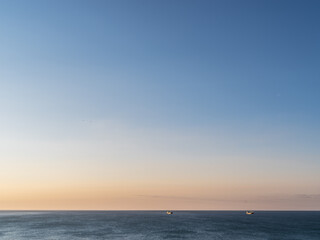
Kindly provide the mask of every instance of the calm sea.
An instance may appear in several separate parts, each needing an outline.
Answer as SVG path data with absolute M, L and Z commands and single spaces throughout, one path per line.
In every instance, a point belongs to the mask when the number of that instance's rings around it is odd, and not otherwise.
M 258 211 L 253 215 L 247 215 L 243 212 L 233 211 L 177 211 L 172 215 L 168 215 L 164 212 L 156 211 L 78 211 L 32 212 L 0 211 L 0 240 L 39 239 L 44 240 L 103 239 L 146 239 L 150 240 L 161 239 L 212 239 L 239 240 L 243 239 L 254 240 L 266 239 L 275 240 L 320 240 L 320 212 L 270 212 Z

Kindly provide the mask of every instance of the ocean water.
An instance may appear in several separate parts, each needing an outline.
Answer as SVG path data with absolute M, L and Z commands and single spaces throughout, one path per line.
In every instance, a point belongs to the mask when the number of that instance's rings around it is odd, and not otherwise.
M 48 212 L 42 211 L 38 212 L 0 211 L 0 240 L 40 239 L 43 240 L 103 239 L 126 239 L 130 240 L 143 239 L 151 240 L 162 239 L 204 239 L 218 240 L 222 239 L 229 240 L 266 240 L 320 240 L 320 212 L 277 212 L 258 211 L 253 215 L 247 215 L 241 211 L 178 211 L 171 215 L 167 215 L 165 212 L 157 211 L 56 211 Z

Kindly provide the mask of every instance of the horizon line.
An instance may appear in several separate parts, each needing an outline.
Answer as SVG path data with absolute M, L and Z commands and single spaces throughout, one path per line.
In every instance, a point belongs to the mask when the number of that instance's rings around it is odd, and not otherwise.
M 87 209 L 82 209 L 78 210 L 70 209 L 71 210 L 65 209 L 60 209 L 56 210 L 48 209 L 33 209 L 35 210 L 30 209 L 26 210 L 27 209 L 17 209 L 1 210 L 0 208 L 0 212 L 5 212 L 14 211 L 19 212 L 17 211 L 32 212 L 64 212 L 62 211 L 69 212 L 82 212 L 80 211 L 87 212 L 91 211 L 100 212 L 104 212 L 123 211 L 121 212 L 130 211 L 158 211 L 156 212 L 168 211 L 168 209 L 163 209 L 161 210 L 158 209 L 150 210 L 151 209 L 145 210 L 142 209 L 138 210 L 129 209 L 125 210 L 109 210 L 103 209 L 105 210 L 99 209 L 91 209 L 93 210 Z M 320 209 L 308 210 L 301 209 L 289 210 L 282 210 L 277 209 L 273 210 L 267 209 L 262 209 L 254 210 L 250 209 L 252 211 L 257 211 L 255 212 L 262 211 L 268 211 L 272 212 L 279 211 L 285 212 L 284 211 L 288 212 L 299 211 L 320 211 Z M 227 211 L 248 211 L 249 209 L 244 209 L 238 210 L 240 209 L 230 210 L 179 210 L 169 209 L 171 211 L 181 212 L 186 211 L 195 211 L 193 212 L 200 211 L 214 211 L 218 212 Z

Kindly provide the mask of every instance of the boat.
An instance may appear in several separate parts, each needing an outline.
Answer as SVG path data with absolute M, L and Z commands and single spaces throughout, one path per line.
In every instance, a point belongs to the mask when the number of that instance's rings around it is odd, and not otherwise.
M 248 215 L 250 215 L 254 214 L 254 211 L 246 211 L 247 216 Z
M 168 215 L 172 215 L 174 213 L 172 211 L 168 211 L 166 212 Z

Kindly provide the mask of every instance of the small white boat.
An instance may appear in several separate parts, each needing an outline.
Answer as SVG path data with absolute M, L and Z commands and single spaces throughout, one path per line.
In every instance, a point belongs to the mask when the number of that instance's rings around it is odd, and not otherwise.
M 250 215 L 254 214 L 254 211 L 246 211 L 247 216 L 248 215 Z
M 168 215 L 172 215 L 174 213 L 172 211 L 168 211 L 166 212 Z

